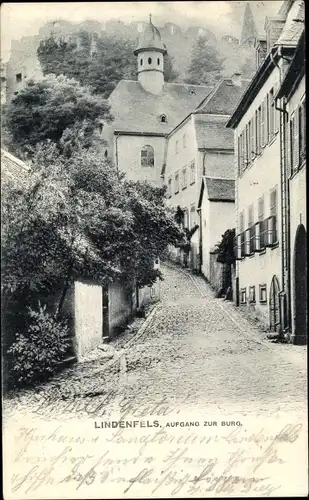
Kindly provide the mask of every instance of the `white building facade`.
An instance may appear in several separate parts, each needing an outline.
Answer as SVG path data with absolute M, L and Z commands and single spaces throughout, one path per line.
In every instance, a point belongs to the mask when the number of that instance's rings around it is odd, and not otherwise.
M 287 266 L 288 222 L 285 169 L 282 160 L 282 131 L 285 121 L 282 105 L 282 99 L 277 98 L 280 84 L 289 67 L 299 36 L 299 23 L 295 20 L 301 13 L 301 1 L 289 2 L 289 8 L 277 18 L 266 22 L 266 37 L 269 50 L 259 67 L 247 90 L 227 124 L 235 133 L 235 169 L 237 173 L 236 190 L 236 267 L 237 303 L 253 316 L 258 319 L 273 331 L 283 335 L 287 333 L 290 327 L 288 319 L 290 315 L 288 292 L 290 285 L 286 272 Z

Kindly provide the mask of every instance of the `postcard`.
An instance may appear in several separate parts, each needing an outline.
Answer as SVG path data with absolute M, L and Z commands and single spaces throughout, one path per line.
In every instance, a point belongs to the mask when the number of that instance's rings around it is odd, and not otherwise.
M 307 353 L 306 158 L 305 1 L 206 1 L 108 2 L 3 3 L 1 21 L 1 95 L 2 141 L 1 146 L 2 244 L 3 475 L 5 500 L 253 497 L 308 496 Z

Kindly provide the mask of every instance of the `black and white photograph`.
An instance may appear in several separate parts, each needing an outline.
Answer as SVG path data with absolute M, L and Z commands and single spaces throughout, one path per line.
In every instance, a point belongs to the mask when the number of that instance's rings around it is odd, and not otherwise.
M 9 500 L 308 497 L 307 306 L 305 0 L 256 1 L 206 0 L 202 1 L 80 2 L 3 2 L 1 8 L 1 280 L 3 455 L 4 499 Z

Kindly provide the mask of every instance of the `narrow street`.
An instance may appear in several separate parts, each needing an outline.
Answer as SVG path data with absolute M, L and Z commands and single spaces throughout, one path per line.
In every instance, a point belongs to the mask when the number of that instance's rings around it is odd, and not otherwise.
M 161 285 L 161 300 L 147 320 L 143 333 L 132 336 L 128 333 L 109 344 L 115 354 L 108 364 L 105 358 L 93 359 L 69 368 L 35 390 L 27 390 L 13 396 L 5 405 L 10 414 L 34 411 L 45 417 L 62 415 L 69 418 L 95 417 L 98 405 L 105 415 L 117 410 L 121 401 L 132 402 L 138 407 L 159 401 L 181 408 L 237 408 L 238 412 L 251 410 L 255 412 L 279 408 L 304 409 L 306 404 L 306 347 L 271 343 L 264 334 L 242 317 L 232 304 L 215 298 L 213 292 L 201 277 L 193 276 L 189 271 L 169 265 L 163 267 L 165 278 Z M 51 402 L 46 405 L 46 399 Z

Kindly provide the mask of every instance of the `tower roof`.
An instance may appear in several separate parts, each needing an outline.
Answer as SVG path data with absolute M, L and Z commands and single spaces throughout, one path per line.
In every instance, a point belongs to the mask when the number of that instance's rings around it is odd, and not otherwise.
M 145 29 L 141 34 L 138 46 L 136 50 L 135 48 L 134 54 L 137 55 L 140 51 L 147 50 L 154 50 L 159 51 L 164 54 L 168 53 L 162 42 L 160 33 L 158 29 L 152 24 L 151 16 L 148 24 Z
M 256 25 L 254 20 L 251 8 L 249 2 L 247 2 L 245 7 L 243 23 L 241 37 L 240 41 L 240 45 L 244 44 L 247 40 L 253 37 L 256 38 L 258 34 L 257 31 Z

